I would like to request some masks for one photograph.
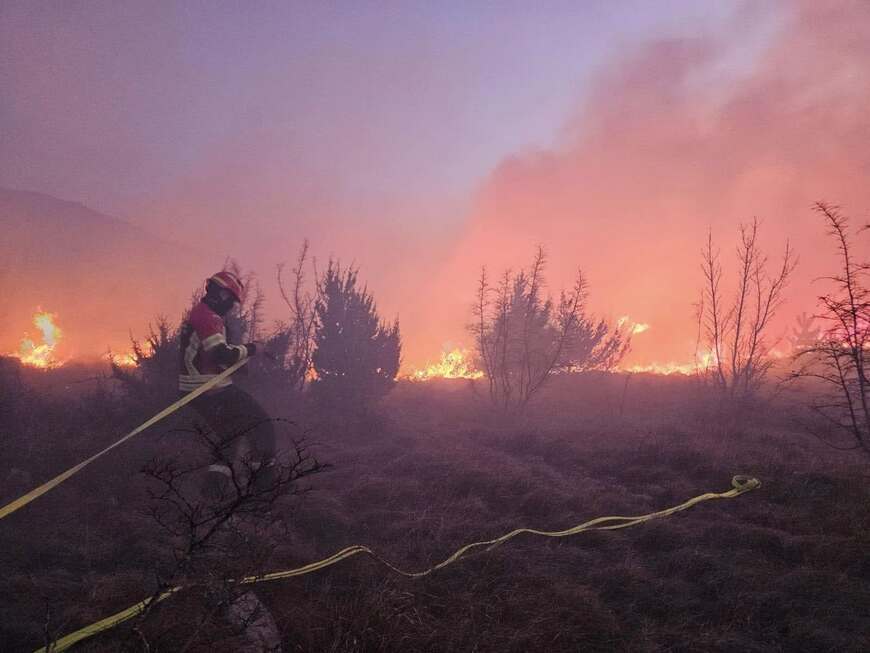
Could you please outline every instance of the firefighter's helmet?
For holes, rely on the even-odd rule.
[[[244,285],[237,275],[229,271],[224,270],[210,277],[207,282],[211,282],[219,286],[228,290],[240,304],[244,301]]]

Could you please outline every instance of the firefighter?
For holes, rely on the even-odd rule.
[[[191,311],[180,332],[180,349],[179,391],[188,393],[207,382],[223,370],[241,360],[256,354],[257,346],[253,343],[240,345],[227,343],[225,318],[235,306],[241,304],[244,298],[243,282],[230,271],[220,271],[206,281],[206,294]],[[230,445],[232,463],[240,460],[246,443],[251,469],[256,470],[255,487],[261,490],[268,489],[274,480],[276,442],[274,424],[259,403],[250,394],[234,385],[229,376],[210,390],[196,398],[190,404],[222,443]],[[210,466],[202,488],[203,495],[213,498],[219,496],[232,471],[224,464],[216,462]]]

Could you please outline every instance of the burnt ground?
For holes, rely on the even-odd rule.
[[[591,375],[558,380],[523,419],[503,419],[485,410],[484,387],[466,382],[401,383],[372,417],[353,423],[309,413],[277,396],[267,398],[273,413],[305,424],[311,451],[333,468],[306,480],[310,493],[280,500],[272,512],[286,523],[286,530],[250,534],[274,544],[259,562],[262,572],[293,568],[354,544],[365,544],[401,568],[415,571],[438,563],[466,543],[496,537],[519,526],[558,531],[598,516],[641,514],[671,506],[704,492],[728,490],[733,473],[757,476],[764,486],[733,500],[707,502],[670,518],[620,531],[585,533],[559,540],[522,535],[492,551],[479,553],[420,580],[403,578],[361,555],[314,574],[256,585],[256,593],[276,619],[284,651],[870,651],[870,480],[866,459],[829,449],[801,430],[792,407],[781,399],[752,409],[722,409],[687,379]],[[172,561],[165,538],[147,512],[149,480],[138,471],[153,456],[182,458],[192,454],[191,434],[171,429],[185,424],[181,417],[138,437],[0,523],[0,650],[25,652],[43,645],[47,636],[69,632],[142,600],[156,585],[155,575]],[[98,392],[39,393],[23,388],[4,397],[1,432],[5,446],[2,494],[5,503],[114,440],[149,414],[149,408],[104,387]],[[217,606],[213,580],[230,569],[205,555],[198,571],[204,583],[162,603],[135,633],[128,623],[76,646],[75,650],[177,650],[239,650],[239,639]],[[299,433],[287,426],[285,438]]]

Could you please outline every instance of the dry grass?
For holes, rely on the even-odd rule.
[[[494,537],[519,526],[559,530],[600,515],[643,513],[677,503],[702,492],[726,490],[734,472],[759,476],[762,489],[728,502],[706,503],[670,519],[619,532],[583,534],[558,541],[524,536],[418,581],[391,575],[373,561],[359,557],[314,575],[262,585],[256,590],[273,612],[289,651],[870,651],[870,512],[866,462],[831,452],[792,428],[787,412],[769,406],[764,412],[710,416],[689,384],[669,379],[636,378],[623,405],[621,378],[561,379],[525,421],[504,422],[484,413],[464,383],[399,386],[372,423],[324,426],[316,438],[318,455],[335,469],[312,480],[315,490],[300,503],[280,505],[292,528],[272,562],[275,569],[291,568],[356,543],[367,544],[403,569],[418,570],[438,562],[467,542]],[[138,512],[146,502],[136,470],[155,451],[185,452],[184,436],[151,434],[4,521],[0,534],[4,575],[0,583],[0,650],[31,650],[41,644],[46,604],[52,607],[52,628],[68,631],[137,601],[150,590],[149,576],[165,555],[147,518]],[[21,429],[4,423],[3,435],[36,451],[31,457],[12,454],[10,465],[44,479],[116,435],[123,406],[51,401]],[[166,602],[152,625],[169,651],[205,604],[193,594]],[[207,641],[189,650],[233,650],[232,635],[216,616]],[[126,640],[123,627],[84,646],[81,650],[113,650]],[[15,478],[2,492],[9,499],[23,489]]]

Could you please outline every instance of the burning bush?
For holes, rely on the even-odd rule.
[[[475,368],[470,352],[462,348],[456,348],[449,351],[442,352],[439,362],[430,364],[424,368],[413,371],[407,378],[412,381],[428,381],[432,379],[464,379],[475,380],[483,377],[485,373]]]
[[[63,334],[61,330],[55,323],[57,315],[46,312],[38,312],[33,317],[33,325],[41,332],[42,344],[38,344],[27,336],[21,342],[19,352],[12,355],[21,360],[24,364],[34,367],[47,369],[62,365],[62,362],[57,359],[55,349]]]

